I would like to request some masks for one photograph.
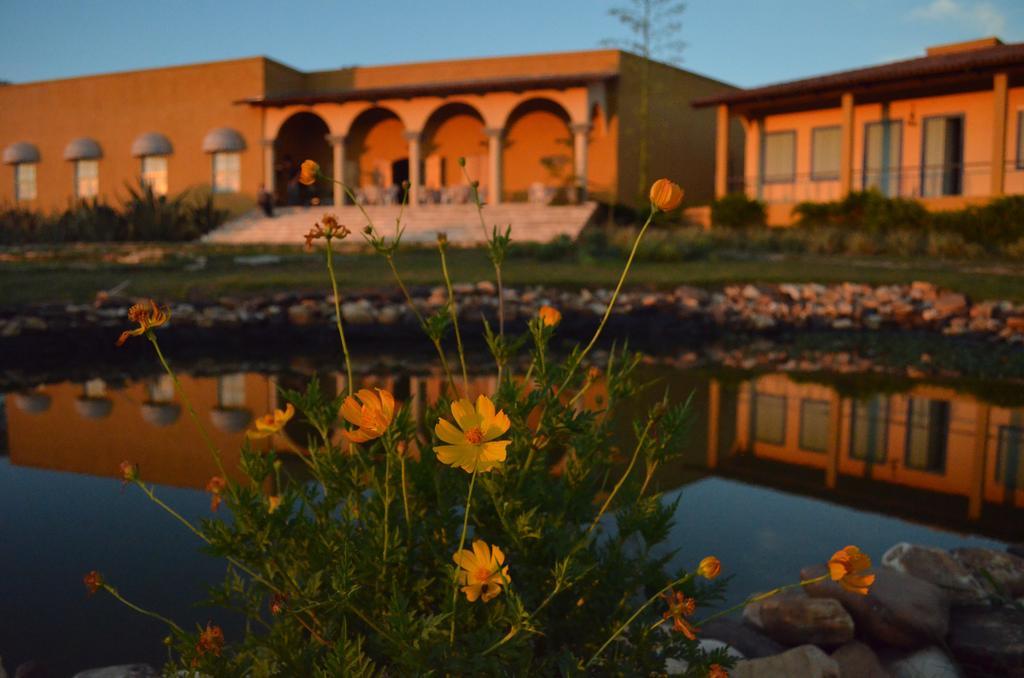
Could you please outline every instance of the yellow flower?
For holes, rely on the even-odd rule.
[[[282,497],[279,495],[273,495],[268,497],[268,513],[272,514],[280,508],[282,501]]]
[[[667,212],[676,209],[681,204],[684,194],[683,189],[677,184],[667,179],[662,178],[654,182],[650,190],[650,200],[653,206],[660,211]]]
[[[869,556],[861,551],[858,547],[850,545],[835,553],[828,563],[829,575],[833,581],[837,581],[846,590],[863,595],[867,595],[869,588],[875,580],[875,574],[861,574],[871,568],[871,561]]]
[[[314,161],[308,159],[301,162],[300,171],[299,182],[305,185],[311,185],[315,183],[320,171],[319,165]]]
[[[507,440],[499,441],[495,439],[507,432],[510,427],[510,421],[503,411],[496,411],[493,402],[484,395],[479,395],[475,408],[468,399],[459,399],[451,404],[451,411],[458,427],[444,419],[439,419],[435,429],[436,436],[449,445],[440,445],[433,448],[440,461],[454,467],[459,467],[468,472],[487,472],[506,460],[506,448],[511,442]]]
[[[342,435],[352,443],[362,443],[382,436],[392,421],[395,409],[395,401],[393,395],[387,391],[380,389],[361,389],[353,396],[347,396],[340,409],[341,416],[347,421],[357,427],[355,431],[343,430]]]
[[[142,335],[154,328],[164,325],[170,319],[170,312],[167,307],[159,308],[154,300],[149,300],[149,309],[145,303],[141,303],[131,306],[128,312],[129,321],[138,323],[138,328],[126,331],[122,333],[116,343],[118,347],[122,346],[129,337]]]
[[[549,327],[555,326],[561,321],[562,315],[556,308],[546,305],[539,309],[538,314],[543,325]]]
[[[280,432],[285,425],[291,420],[294,415],[295,410],[292,404],[289,402],[284,410],[276,409],[274,411],[256,419],[254,423],[255,429],[248,431],[246,435],[251,439],[256,439],[268,437]]]
[[[663,613],[663,619],[673,619],[673,629],[681,633],[691,640],[696,640],[696,631],[699,630],[686,619],[696,611],[696,599],[685,596],[682,592],[670,591],[662,595],[669,609]]]
[[[485,603],[497,596],[502,591],[502,585],[510,582],[507,565],[504,565],[505,555],[498,546],[490,546],[481,540],[474,540],[472,550],[464,549],[453,555],[453,560],[461,569],[458,575],[458,581],[469,602],[473,602],[480,598]]]
[[[138,478],[139,470],[137,464],[127,460],[120,463],[120,470],[121,476],[124,483],[132,482]]]
[[[721,566],[719,559],[714,556],[709,556],[702,559],[697,569],[697,573],[701,576],[710,580],[715,578],[720,574]]]

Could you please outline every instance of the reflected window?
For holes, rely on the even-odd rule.
[[[147,386],[149,401],[157,403],[169,403],[174,401],[175,391],[173,379],[168,375],[162,375],[155,379]]]
[[[143,182],[150,187],[155,196],[166,196],[168,192],[168,174],[167,157],[163,156],[143,156],[141,162],[141,174]]]
[[[101,379],[93,379],[86,382],[83,387],[83,395],[88,398],[102,398],[106,396],[107,389],[105,381]]]
[[[99,161],[94,159],[81,159],[75,161],[75,197],[83,199],[96,197],[99,192]]]
[[[214,193],[229,193],[241,191],[240,166],[240,154],[236,152],[215,152],[212,159],[213,167],[213,179],[212,184]]]
[[[755,392],[753,398],[754,437],[756,441],[776,445],[783,445],[785,441],[786,396],[762,394]]]
[[[998,438],[998,453],[996,461],[996,479],[999,484],[1008,489],[1014,490],[1024,488],[1024,426],[1000,426]]]
[[[824,400],[803,399],[801,403],[800,430],[799,435],[799,447],[803,450],[823,453],[828,451],[830,408],[830,401]]]
[[[37,165],[34,163],[19,163],[14,165],[15,185],[15,201],[35,200],[37,196]]]
[[[218,394],[218,405],[223,408],[240,408],[246,405],[245,375],[240,373],[238,374],[224,375],[218,378],[217,384]]]
[[[850,456],[855,459],[873,462],[885,462],[887,455],[888,400],[886,396],[879,395],[863,400],[854,400],[851,423]]]
[[[905,463],[908,468],[939,473],[944,473],[946,464],[946,451],[950,414],[950,403],[945,401],[914,398],[909,400],[908,409],[906,456]]]

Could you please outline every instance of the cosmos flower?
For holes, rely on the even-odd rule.
[[[395,413],[395,401],[393,396],[390,392],[380,389],[361,389],[355,395],[347,397],[340,408],[340,414],[348,422],[358,428],[354,430],[343,430],[342,435],[352,443],[361,443],[381,437],[390,425]]]
[[[170,310],[166,307],[160,308],[151,298],[147,303],[141,303],[131,306],[128,312],[129,321],[138,323],[137,329],[124,331],[115,343],[118,347],[122,346],[129,337],[140,336],[157,327],[164,325],[170,318]]]
[[[435,435],[448,445],[437,445],[433,449],[442,463],[461,468],[467,472],[487,472],[505,461],[507,453],[506,449],[511,440],[496,440],[510,429],[510,421],[503,411],[495,411],[494,403],[487,396],[479,395],[475,407],[469,400],[459,399],[451,404],[451,411],[457,426],[445,419],[439,419],[435,429]]]
[[[453,555],[453,560],[461,569],[458,575],[458,583],[462,585],[461,589],[466,596],[468,601],[473,602],[479,599],[486,603],[501,593],[502,585],[510,582],[507,565],[503,565],[506,557],[499,547],[489,545],[481,540],[474,540],[472,550],[464,549]]]

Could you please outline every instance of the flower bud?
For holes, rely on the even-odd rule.
[[[667,212],[678,208],[682,201],[684,193],[682,188],[677,184],[665,178],[655,181],[650,190],[650,199],[653,206],[658,210],[663,212]]]
[[[719,574],[721,570],[721,564],[718,558],[714,556],[709,556],[702,559],[697,569],[697,574],[709,580],[716,578]]]
[[[557,309],[548,305],[544,305],[539,309],[538,314],[543,325],[547,327],[552,327],[556,325],[561,321],[562,315]]]
[[[460,167],[465,167],[466,165],[466,161],[465,157],[459,155],[458,159],[458,163]]]
[[[310,185],[314,184],[320,171],[320,167],[315,161],[307,159],[301,163],[300,170],[299,182],[305,185]]]

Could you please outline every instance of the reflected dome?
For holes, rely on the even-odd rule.
[[[28,393],[17,393],[12,396],[16,407],[27,414],[39,414],[47,411],[51,407],[52,399],[50,395],[39,392],[32,392]]]
[[[210,413],[210,418],[215,427],[225,433],[238,433],[244,431],[252,420],[252,414],[250,410],[243,408],[225,408],[220,407],[213,409]]]
[[[75,401],[74,407],[78,414],[84,418],[93,420],[105,418],[111,414],[113,407],[113,403],[109,398],[80,396]]]
[[[141,413],[142,417],[147,423],[159,427],[169,426],[177,421],[181,413],[181,409],[179,405],[175,403],[153,402],[146,402],[141,405]]]

